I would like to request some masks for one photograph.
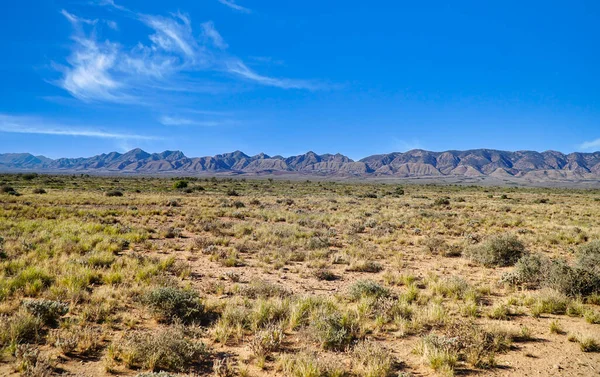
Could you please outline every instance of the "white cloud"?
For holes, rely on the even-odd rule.
[[[182,52],[190,58],[192,58],[200,52],[193,36],[189,18],[185,15],[178,13],[169,18],[160,16],[144,15],[140,15],[140,20],[156,32],[148,38],[153,42],[155,50],[162,50],[175,53]]]
[[[63,9],[61,12],[62,15],[73,24],[85,23],[86,24],[91,25],[95,25],[97,22],[97,20],[91,20],[83,18],[81,18],[75,15],[70,13]]]
[[[596,148],[600,148],[600,138],[594,140],[583,142],[580,146],[581,149],[588,150]]]
[[[317,86],[307,81],[303,80],[281,79],[260,75],[248,67],[239,59],[232,59],[226,63],[227,71],[231,73],[252,81],[259,83],[263,85],[277,87],[285,89],[308,89],[312,90],[317,89]]]
[[[115,0],[96,0],[96,2],[98,5],[105,6],[111,6],[115,8],[116,9],[125,11],[127,10],[125,7],[118,5],[113,1]]]
[[[156,140],[156,137],[142,135],[112,132],[94,129],[80,127],[76,127],[53,123],[53,122],[33,117],[8,115],[4,114],[0,114],[0,132],[10,133],[31,134],[53,135],[66,136],[73,136],[97,138],[125,140]]]
[[[253,12],[249,9],[245,7],[238,5],[235,1],[231,0],[218,0],[219,2],[220,3],[230,8],[243,13],[250,13]]]
[[[82,36],[78,37],[74,37],[75,45],[73,52],[67,60],[70,66],[61,68],[64,75],[62,82],[62,87],[76,97],[83,100],[93,100],[98,99],[112,101],[124,100],[126,96],[120,93],[124,84],[113,77],[113,72],[119,52],[119,46],[110,42],[98,43],[94,40]]]
[[[116,31],[119,30],[118,25],[115,21],[107,20],[103,21],[106,23],[108,27]]]
[[[215,27],[212,21],[201,23],[202,34],[199,38],[195,36],[189,16],[182,13],[173,13],[165,16],[137,13],[116,4],[111,0],[104,0],[98,4],[110,6],[132,19],[139,21],[152,30],[146,41],[140,41],[128,47],[118,42],[98,38],[97,22],[84,19],[66,11],[61,12],[73,26],[74,32],[71,38],[73,42],[71,53],[67,59],[68,66],[56,66],[64,74],[58,84],[73,96],[84,101],[101,101],[119,103],[153,104],[164,99],[169,93],[180,92],[199,92],[196,88],[210,88],[206,84],[206,78],[202,84],[195,79],[195,73],[226,72],[245,80],[264,85],[287,89],[318,89],[315,84],[305,81],[271,77],[260,74],[251,69],[240,59],[226,52],[228,45]],[[116,29],[117,25],[108,23],[109,27]]]
[[[162,116],[159,120],[160,123],[166,126],[193,126],[212,127],[228,125],[235,123],[227,120],[213,120],[203,121],[191,119],[183,117],[171,116]]]
[[[212,21],[209,21],[202,24],[203,33],[204,37],[212,43],[216,47],[222,50],[229,48],[227,44],[224,40],[218,31],[216,30]]]

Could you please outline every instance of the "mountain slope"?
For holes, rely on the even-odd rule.
[[[123,154],[115,152],[85,158],[60,158],[55,160],[26,153],[14,153],[0,154],[0,171],[9,171],[132,173],[148,174],[169,172],[187,174],[218,173],[253,174],[299,174],[323,176],[394,177],[495,177],[499,179],[513,178],[542,179],[600,179],[600,152],[563,154],[555,151],[536,152],[532,151],[518,151],[514,152],[484,149],[436,152],[421,150],[413,150],[403,153],[398,152],[371,156],[355,161],[341,154],[318,154],[312,151],[301,155],[286,157],[261,154],[250,156],[240,151],[212,156],[189,158],[179,151],[167,151],[160,153],[148,153],[140,149],[135,149]]]

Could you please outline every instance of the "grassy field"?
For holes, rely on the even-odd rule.
[[[0,175],[0,375],[145,376],[206,375],[223,376],[289,376],[293,377],[475,375],[521,376],[530,375],[599,375],[600,364],[600,190],[577,190],[310,182],[267,180],[122,178],[26,175]]]

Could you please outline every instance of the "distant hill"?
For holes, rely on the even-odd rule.
[[[357,161],[340,154],[327,154],[319,155],[313,152],[291,157],[269,156],[263,153],[251,157],[240,151],[212,156],[190,158],[179,151],[167,151],[160,153],[148,153],[140,149],[135,149],[123,154],[115,152],[85,158],[67,158],[51,159],[26,153],[14,153],[0,154],[0,171],[9,172],[25,171],[83,173],[117,173],[158,174],[169,173],[186,175],[205,174],[287,175],[291,174],[317,176],[346,177],[416,178],[421,177],[439,178],[448,177],[470,178],[489,177],[498,179],[557,180],[600,180],[600,152],[563,154],[555,151],[536,152],[532,151],[519,151],[513,152],[484,149],[457,151],[434,152],[422,150],[413,150],[403,153],[393,153],[370,156]]]

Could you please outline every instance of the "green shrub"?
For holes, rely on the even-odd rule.
[[[592,273],[600,275],[600,240],[596,240],[583,245],[579,249],[576,256],[576,266],[579,268],[591,271]]]
[[[445,197],[441,197],[443,198],[436,198],[433,204],[435,205],[433,206],[445,206],[450,205],[450,201],[449,198]]]
[[[580,349],[584,352],[600,352],[600,345],[595,339],[588,337],[583,339],[579,340]]]
[[[153,312],[157,316],[159,321],[170,323],[178,320],[187,323],[198,322],[202,320],[204,316],[204,308],[197,293],[193,291],[170,287],[160,287],[152,290],[146,294],[143,300],[145,303]]]
[[[129,367],[141,368],[153,371],[185,371],[193,364],[205,362],[208,355],[204,343],[195,339],[196,335],[189,330],[182,326],[174,326],[153,332],[151,331],[135,332],[130,334],[122,342],[112,343],[112,355],[114,359],[124,362]]]
[[[23,180],[30,181],[38,177],[38,174],[36,173],[25,173],[21,175],[20,175]]]
[[[525,253],[525,246],[520,242],[516,236],[509,234],[501,234],[503,235],[494,236],[490,238],[482,244],[467,249],[466,254],[469,258],[487,267],[498,266],[510,266],[515,264]]]
[[[383,270],[383,266],[379,263],[372,261],[359,261],[354,263],[348,267],[348,271],[356,272],[377,273]]]
[[[184,189],[188,187],[188,182],[184,180],[178,180],[180,181],[176,181],[173,186],[176,189]]]
[[[388,377],[392,371],[393,363],[393,358],[390,352],[379,344],[369,341],[358,343],[354,348],[352,354],[356,370],[361,377]]]
[[[579,267],[581,263],[574,267],[570,266],[567,262],[559,259],[553,260],[538,254],[530,254],[522,257],[515,265],[514,269],[510,272],[503,275],[502,281],[511,285],[524,286],[528,288],[537,288],[544,287],[553,289],[569,296],[588,296],[600,292],[600,274],[595,274],[592,270]]]
[[[11,316],[0,316],[0,348],[8,347],[11,352],[15,350],[17,345],[23,343],[31,343],[38,340],[42,326],[42,320],[39,318],[25,311],[20,311]]]
[[[28,377],[48,377],[56,375],[55,371],[54,362],[50,358],[48,354],[40,352],[39,348],[26,344],[22,344],[17,346],[14,353],[15,355],[17,369],[20,373],[21,376]]]
[[[282,371],[286,377],[342,377],[347,375],[342,367],[338,364],[329,359],[325,361],[323,358],[319,358],[317,354],[305,352],[302,352],[297,354],[284,354],[279,357],[278,362],[278,369]]]
[[[259,298],[279,297],[283,298],[289,295],[289,291],[280,285],[260,280],[251,282],[248,286],[241,287],[239,293],[243,296],[254,299]]]
[[[476,368],[490,368],[495,366],[495,354],[509,350],[515,336],[505,331],[493,330],[487,330],[473,323],[456,323],[445,330],[445,334],[429,334],[423,337],[415,349],[416,353],[422,355],[426,363],[436,371],[451,375],[459,360],[463,360]]]
[[[338,280],[340,276],[338,276],[329,270],[327,269],[319,269],[314,272],[314,276],[319,280],[327,281],[331,281]]]
[[[309,327],[309,333],[320,345],[324,350],[335,350],[339,351],[343,350],[355,340],[358,335],[359,327],[354,317],[348,313],[343,314],[336,310],[331,308],[320,308],[313,313]]]
[[[45,324],[50,325],[55,325],[60,317],[66,314],[69,310],[69,305],[65,303],[53,300],[39,299],[30,299],[22,301],[22,305],[28,312],[37,317]]]
[[[536,317],[544,313],[561,315],[566,313],[569,307],[571,300],[563,294],[554,290],[545,290],[538,293],[530,299],[529,299],[527,303],[531,308],[533,316]]]
[[[451,338],[435,334],[430,334],[421,338],[415,349],[415,353],[422,356],[424,363],[433,369],[438,372],[444,372],[453,375],[453,371],[458,363],[459,356],[456,350],[456,339]]]
[[[257,331],[249,345],[250,350],[255,357],[264,358],[274,352],[278,351],[284,338],[284,333],[281,326],[271,325],[261,330]]]
[[[389,290],[378,283],[371,280],[360,280],[352,284],[348,289],[348,293],[351,299],[357,300],[363,297],[385,297],[390,295]]]
[[[578,267],[571,267],[565,261],[559,260],[552,260],[542,272],[544,276],[543,286],[555,289],[562,293],[572,297],[579,296],[587,296],[595,292],[600,292],[600,275],[596,275],[587,269],[583,269]]]
[[[3,185],[1,186],[0,187],[0,192],[3,193],[10,194],[16,192],[14,188],[11,186],[7,185]]]
[[[537,288],[542,284],[544,277],[541,271],[546,269],[549,262],[549,259],[538,254],[529,254],[520,258],[515,265],[513,270],[504,274],[502,278],[502,281],[511,285],[515,285],[526,286],[530,288]]]

